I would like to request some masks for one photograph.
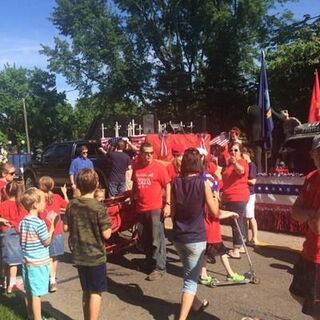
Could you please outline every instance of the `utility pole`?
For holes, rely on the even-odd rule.
[[[27,153],[30,154],[31,152],[30,148],[30,144],[28,128],[27,116],[25,100],[24,98],[22,99],[23,107],[24,121],[26,137],[27,147]]]

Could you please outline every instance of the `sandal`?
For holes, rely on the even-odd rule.
[[[209,305],[209,301],[205,299],[203,301],[202,299],[201,306],[197,309],[193,309],[194,312],[198,313],[202,313]]]
[[[240,254],[239,256],[235,256],[233,251],[231,250],[227,252],[228,257],[234,259],[241,259],[241,258]]]

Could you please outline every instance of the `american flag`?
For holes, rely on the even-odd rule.
[[[221,132],[220,134],[211,140],[209,144],[212,145],[217,144],[223,147],[227,145],[229,142],[229,134],[226,132]]]

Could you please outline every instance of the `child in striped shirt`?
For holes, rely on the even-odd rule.
[[[42,296],[48,293],[49,283],[49,268],[50,264],[49,247],[54,229],[57,215],[53,211],[50,216],[51,226],[48,232],[45,222],[38,217],[39,213],[44,211],[46,205],[45,200],[45,196],[43,192],[35,188],[31,188],[26,190],[21,199],[22,204],[28,212],[27,216],[22,220],[19,227],[20,231],[20,238],[24,263],[22,267],[22,273],[27,297],[26,301],[28,314],[28,319],[41,320],[41,296]]]

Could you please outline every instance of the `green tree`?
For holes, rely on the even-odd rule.
[[[5,65],[3,70],[0,73],[0,121],[3,135],[15,145],[21,146],[21,140],[26,141],[23,111],[22,99],[25,99],[28,119],[28,125],[31,148],[39,145],[44,146],[53,141],[72,138],[72,128],[69,124],[73,122],[74,112],[72,106],[65,101],[65,94],[57,92],[56,87],[55,76],[45,71],[38,69],[30,70],[13,66]]]
[[[118,104],[127,105],[128,111],[138,105],[141,110],[155,110],[162,119],[172,119],[187,120],[194,119],[195,114],[209,114],[216,122],[216,127],[220,127],[222,118],[225,125],[234,124],[234,120],[244,114],[256,91],[256,73],[255,62],[260,46],[273,45],[272,41],[282,28],[293,18],[287,11],[282,15],[268,13],[277,4],[285,4],[287,0],[161,0],[157,1],[123,0],[106,1],[102,0],[56,0],[57,5],[52,15],[52,21],[60,32],[60,37],[55,37],[55,48],[44,46],[42,52],[49,57],[49,66],[52,71],[61,73],[86,96],[95,92],[95,97],[114,113]]]

